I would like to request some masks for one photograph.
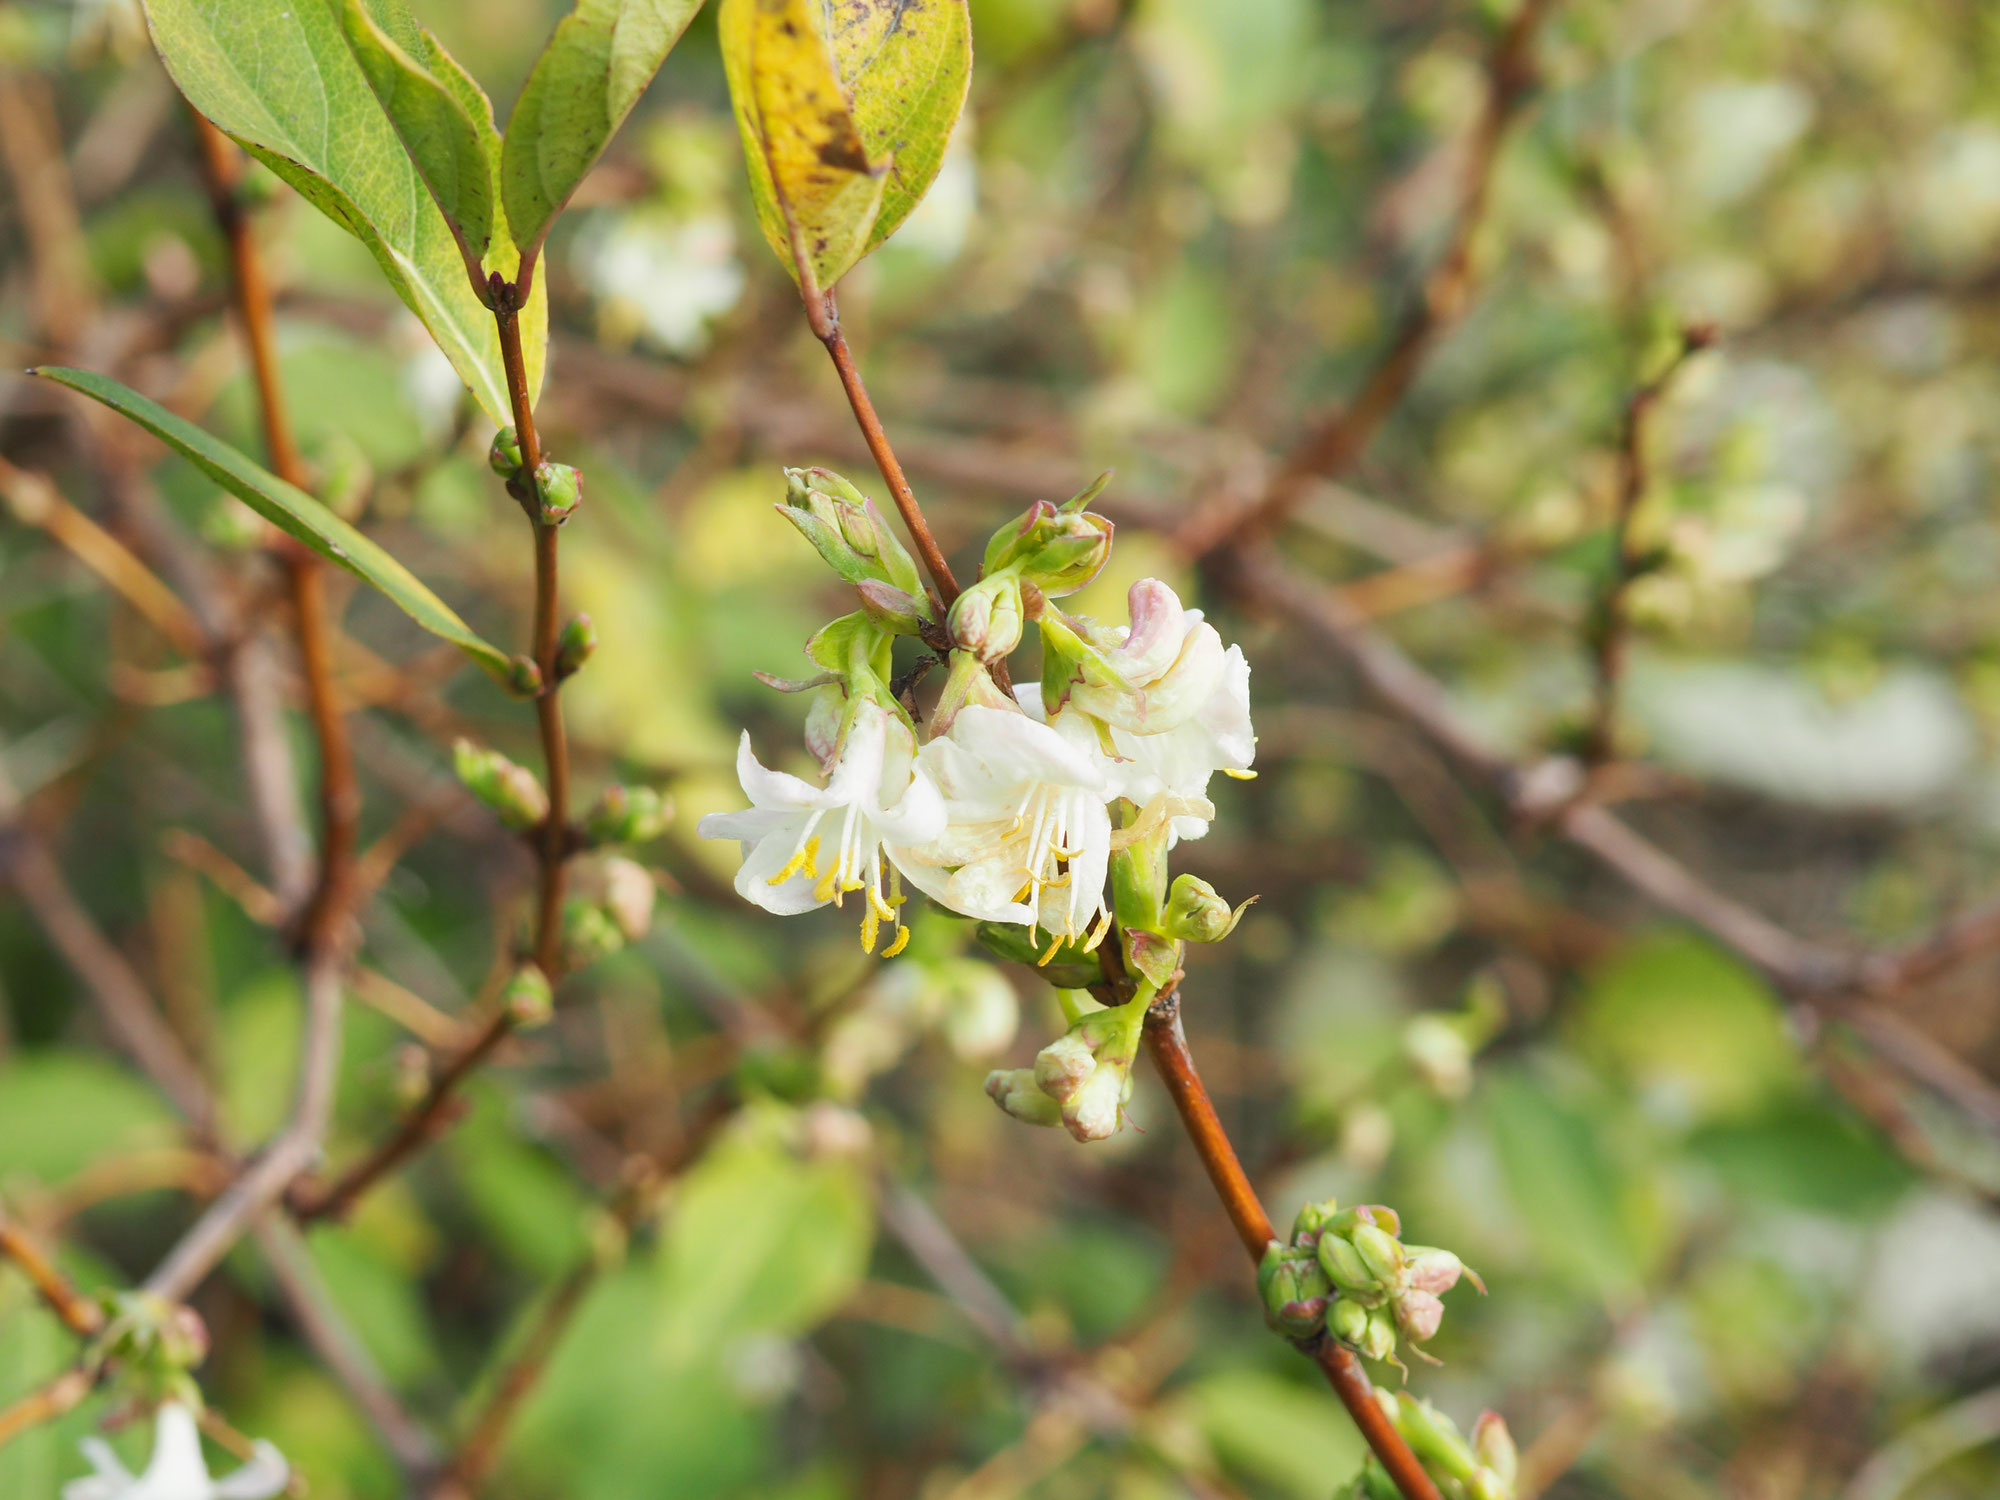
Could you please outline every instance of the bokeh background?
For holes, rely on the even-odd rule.
[[[1977,954],[1875,1002],[1870,1027],[1795,998],[1544,830],[1521,825],[1282,613],[1244,612],[1180,558],[1169,532],[1362,383],[1452,241],[1506,5],[1436,0],[976,0],[973,100],[923,211],[842,288],[847,329],[937,530],[965,567],[1005,518],[1113,467],[1119,549],[1086,612],[1154,572],[1206,607],[1252,659],[1260,777],[1218,786],[1219,821],[1180,863],[1255,906],[1229,944],[1194,955],[1183,992],[1192,1045],[1274,1217],[1324,1194],[1398,1205],[1411,1238],[1459,1249],[1493,1293],[1457,1292],[1418,1389],[1462,1419],[1498,1406],[1529,1453],[1530,1489],[1574,1499],[1943,1500],[2000,1493],[1999,1147],[2000,957]],[[800,770],[800,709],[751,674],[803,675],[805,637],[847,603],[772,504],[783,464],[827,463],[876,488],[829,371],[752,219],[709,14],[683,42],[552,243],[547,441],[589,484],[563,545],[569,603],[593,614],[603,646],[567,695],[585,790],[619,777],[673,792],[675,831],[644,851],[665,892],[649,936],[567,982],[560,1015],[480,1075],[456,1128],[309,1245],[332,1298],[412,1412],[449,1433],[573,1270],[596,1267],[485,1492],[582,1500],[1249,1496],[1324,1500],[1360,1463],[1361,1445],[1312,1369],[1263,1329],[1239,1249],[1149,1076],[1118,1139],[1089,1149],[1005,1119],[980,1092],[985,1067],[1023,1063],[1060,1023],[1046,987],[980,959],[963,923],[928,915],[906,957],[875,966],[836,914],[775,921],[729,892],[735,850],[693,838],[698,815],[733,805],[736,732]],[[1690,323],[1717,330],[1654,411],[1637,533],[1656,565],[1635,587],[1621,814],[1718,891],[1840,950],[1918,939],[2000,877],[2000,374],[2000,10],[1969,0],[1563,0],[1536,32],[1538,86],[1502,145],[1471,252],[1471,299],[1358,464],[1308,496],[1281,547],[1439,676],[1468,723],[1521,760],[1574,745],[1590,703],[1589,621],[1607,573],[1626,404]],[[211,673],[104,588],[45,515],[0,515],[0,761],[22,807],[0,827],[0,1199],[88,1286],[140,1280],[218,1184],[4,881],[29,829],[216,1081],[232,1138],[265,1136],[288,1107],[302,1014],[296,980],[267,925],[232,718]],[[0,365],[57,357],[114,372],[256,451],[255,411],[188,122],[127,0],[0,4]],[[534,762],[531,718],[374,598],[340,592],[369,833],[407,844],[366,911],[331,1160],[360,1155],[497,986],[532,877],[526,854],[450,785],[447,745],[462,732]],[[359,246],[268,179],[257,222],[276,274],[289,401],[324,490],[496,640],[524,636],[528,540],[485,463],[488,428]],[[0,451],[152,559],[193,554],[216,600],[274,597],[245,512],[158,449],[80,422],[70,397],[1,377]],[[203,1384],[231,1424],[279,1442],[323,1500],[401,1494],[396,1470],[245,1244],[196,1299],[215,1341]],[[556,13],[544,0],[416,5],[506,108]],[[16,1275],[0,1269],[0,1401],[62,1369],[74,1346]],[[53,1497],[102,1401],[0,1449],[0,1494]],[[602,1207],[648,1161],[681,1175],[629,1238]]]

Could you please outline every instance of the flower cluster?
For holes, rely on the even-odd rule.
[[[783,512],[857,594],[860,608],[820,629],[806,648],[820,675],[778,688],[815,692],[805,739],[822,772],[815,782],[764,766],[743,735],[736,765],[750,808],[703,818],[700,834],[742,844],[737,892],[772,913],[793,914],[856,897],[864,950],[894,957],[908,942],[905,883],[950,910],[979,920],[989,948],[1040,966],[1058,986],[1092,983],[1098,949],[1116,925],[1140,999],[1109,1011],[1072,1003],[1072,1029],[1027,1070],[993,1075],[987,1089],[1009,1113],[1095,1140],[1116,1130],[1145,1003],[1178,972],[1182,941],[1218,941],[1237,915],[1199,880],[1166,884],[1166,854],[1180,840],[1202,837],[1215,813],[1205,793],[1215,772],[1247,777],[1255,749],[1244,655],[1156,578],[1131,586],[1128,625],[1111,626],[1064,612],[1055,601],[1084,587],[1108,560],[1113,524],[1088,509],[1103,481],[1060,506],[1041,501],[991,538],[978,580],[942,610],[874,503],[835,473],[792,469]],[[900,636],[949,666],[945,684],[922,738],[907,685],[895,680],[891,653]],[[1042,680],[1004,691],[995,671],[1032,625],[1040,633]]]
[[[1491,1410],[1481,1413],[1468,1440],[1446,1414],[1403,1393],[1394,1395],[1378,1390],[1374,1396],[1398,1432],[1408,1443],[1444,1500],[1514,1500],[1519,1465],[1516,1446],[1503,1419]],[[1338,1493],[1335,1500],[1401,1500],[1401,1491],[1371,1456],[1352,1483]]]
[[[1449,1250],[1403,1244],[1396,1211],[1381,1205],[1361,1205],[1341,1211],[1332,1199],[1300,1209],[1289,1241],[1272,1241],[1259,1268],[1258,1283],[1271,1327],[1293,1339],[1313,1338],[1322,1327],[1366,1357],[1396,1363],[1399,1335],[1422,1358],[1430,1358],[1419,1347],[1437,1334],[1444,1313],[1442,1298],[1464,1275],[1484,1294],[1484,1283]]]

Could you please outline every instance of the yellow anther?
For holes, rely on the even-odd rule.
[[[1223,774],[1233,779],[1244,781],[1257,779],[1258,774],[1255,770],[1223,768]]]
[[[882,920],[894,922],[895,918],[895,907],[884,900],[878,888],[871,885],[866,888],[868,904],[871,910]]]
[[[1083,951],[1087,953],[1095,952],[1111,929],[1114,918],[1113,913],[1107,909],[1083,946]]]
[[[855,879],[845,879],[841,881],[840,888],[843,892],[850,892],[864,889],[867,883],[855,877]]]
[[[865,910],[862,918],[860,935],[863,948],[865,953],[873,954],[879,934],[880,919],[871,906]]]
[[[1070,874],[1066,872],[1060,877],[1047,880],[1042,883],[1045,890],[1060,889],[1068,886],[1073,882]]]
[[[837,867],[828,871],[818,879],[813,892],[816,901],[823,902],[831,900],[838,901],[839,872]]]
[[[769,878],[767,883],[772,886],[779,886],[803,871],[809,878],[817,878],[816,858],[819,845],[819,838],[816,834],[801,847],[777,874]]]
[[[910,939],[911,929],[907,927],[898,927],[896,937],[882,952],[881,957],[885,959],[894,957],[901,953],[907,945]]]
[[[1037,959],[1037,967],[1045,967],[1050,963],[1063,946],[1065,940],[1063,935],[1057,934],[1053,939],[1047,951]]]

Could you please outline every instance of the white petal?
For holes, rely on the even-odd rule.
[[[79,1445],[94,1473],[67,1482],[62,1488],[62,1500],[118,1500],[134,1485],[134,1478],[104,1440],[92,1434],[82,1439]]]
[[[857,712],[839,752],[839,757],[825,793],[828,805],[848,806],[873,802],[879,791],[886,748],[886,711],[867,703]]]
[[[762,838],[744,841],[744,858],[733,884],[741,897],[777,915],[796,915],[827,903],[814,895],[815,879],[801,870],[775,885],[771,881],[791,862],[809,813],[793,813],[784,824]],[[830,866],[842,826],[842,813],[825,816],[816,830],[824,856],[821,873]]]
[[[290,1478],[289,1464],[276,1447],[264,1440],[254,1443],[252,1459],[231,1475],[215,1483],[212,1493],[216,1500],[267,1500],[284,1489]]]
[[[928,843],[942,833],[947,823],[947,813],[943,796],[926,770],[913,766],[911,779],[900,800],[893,808],[885,809],[872,820],[885,840],[893,845],[916,846]]]
[[[128,1500],[211,1500],[212,1487],[202,1451],[198,1425],[193,1411],[183,1403],[171,1401],[162,1404],[156,1414],[154,1448],[146,1469],[132,1489],[127,1492]]]
[[[1159,579],[1147,578],[1134,582],[1128,593],[1128,608],[1132,624],[1124,643],[1108,655],[1113,666],[1128,683],[1137,686],[1150,682],[1169,668],[1179,655],[1189,627],[1181,603],[1171,588]]]
[[[764,767],[755,756],[748,731],[744,731],[740,739],[737,760],[737,774],[745,792],[757,808],[815,808],[833,805],[826,792],[795,776]]]

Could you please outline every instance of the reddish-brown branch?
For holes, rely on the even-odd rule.
[[[0,1447],[32,1428],[61,1417],[79,1405],[96,1385],[95,1370],[79,1367],[68,1370],[41,1388],[0,1411]]]
[[[843,333],[834,295],[830,290],[818,298],[807,292],[804,299],[810,327],[826,348],[840,380],[857,425],[945,607],[949,608],[960,589],[926,520],[878,416]]]
[[[1253,1264],[1259,1263],[1268,1245],[1277,1237],[1199,1078],[1180,1023],[1178,990],[1157,1003],[1147,1015],[1144,1041],[1200,1160]],[[1408,1500],[1441,1500],[1435,1485],[1375,1399],[1369,1378],[1354,1353],[1324,1334],[1301,1347],[1321,1369],[1388,1475]]]
[[[322,839],[316,884],[298,924],[302,952],[322,953],[338,942],[346,919],[361,804],[351,748],[334,683],[335,645],[319,558],[289,540],[278,548],[287,579],[294,613],[301,674],[320,764],[319,797]],[[272,293],[254,228],[237,195],[241,157],[223,133],[200,114],[192,112],[215,217],[228,245],[237,309],[252,366],[267,454],[274,472],[290,484],[306,489],[308,479],[286,404],[278,358]]]
[[[1202,557],[1239,537],[1267,532],[1300,504],[1316,483],[1346,471],[1359,457],[1407,392],[1436,341],[1457,322],[1472,299],[1475,248],[1483,224],[1501,148],[1531,89],[1534,77],[1532,45],[1553,0],[1526,0],[1495,43],[1488,62],[1487,100],[1466,146],[1462,196],[1449,243],[1424,282],[1421,295],[1351,401],[1326,413],[1306,434],[1260,494],[1249,498],[1225,494],[1190,517],[1176,541],[1189,557]]]
[[[43,1299],[71,1331],[82,1337],[91,1337],[101,1330],[105,1315],[98,1303],[80,1292],[43,1252],[38,1244],[16,1225],[0,1216],[0,1253],[17,1264]]]

